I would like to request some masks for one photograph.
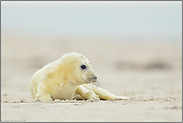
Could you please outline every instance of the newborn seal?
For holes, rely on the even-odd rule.
[[[73,98],[80,99],[99,99],[97,98],[106,99],[128,99],[128,97],[120,97],[113,94],[103,89],[92,84],[90,83],[94,83],[97,81],[97,77],[91,66],[91,65],[87,59],[82,55],[77,53],[71,53],[65,55],[61,58],[45,66],[41,69],[36,72],[35,73],[32,78],[30,84],[30,92],[33,99],[48,102],[52,101],[55,99],[75,99]]]

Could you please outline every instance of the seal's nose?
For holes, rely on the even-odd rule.
[[[94,76],[91,78],[96,81],[98,79],[96,78],[98,77]]]

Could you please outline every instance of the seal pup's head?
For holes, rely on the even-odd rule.
[[[97,77],[88,60],[88,59],[83,56],[83,55],[73,52],[74,53],[67,54],[63,56],[61,62],[62,60],[62,64],[64,64],[65,68],[65,70],[67,70],[66,74],[64,75],[68,76],[68,75],[74,79],[72,80],[74,80],[79,84],[84,84],[88,83],[95,82],[97,81]]]

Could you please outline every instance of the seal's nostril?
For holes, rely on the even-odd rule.
[[[97,79],[96,75],[95,77],[94,75],[94,79]]]
[[[91,81],[97,81],[97,78],[94,74],[91,79],[93,80]]]

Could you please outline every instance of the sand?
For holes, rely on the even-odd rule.
[[[87,41],[76,39],[64,39],[54,38],[50,39],[18,37],[10,37],[5,35],[2,37],[1,48],[1,121],[27,122],[40,121],[72,121],[76,122],[87,121],[102,121],[107,122],[112,121],[127,122],[160,121],[158,122],[165,121],[178,122],[182,121],[182,54],[181,52],[182,48],[181,43],[166,42],[166,41],[160,43],[151,41],[147,42],[132,42],[116,41],[100,39],[96,40],[90,39]],[[97,74],[99,79],[99,86],[117,95],[132,97],[128,100],[100,100],[96,101],[88,100],[56,100],[50,103],[37,102],[32,100],[29,91],[29,86],[30,80],[35,71],[36,71],[45,65],[61,57],[63,54],[72,52],[74,51],[80,53],[87,57],[91,63],[93,68]]]

